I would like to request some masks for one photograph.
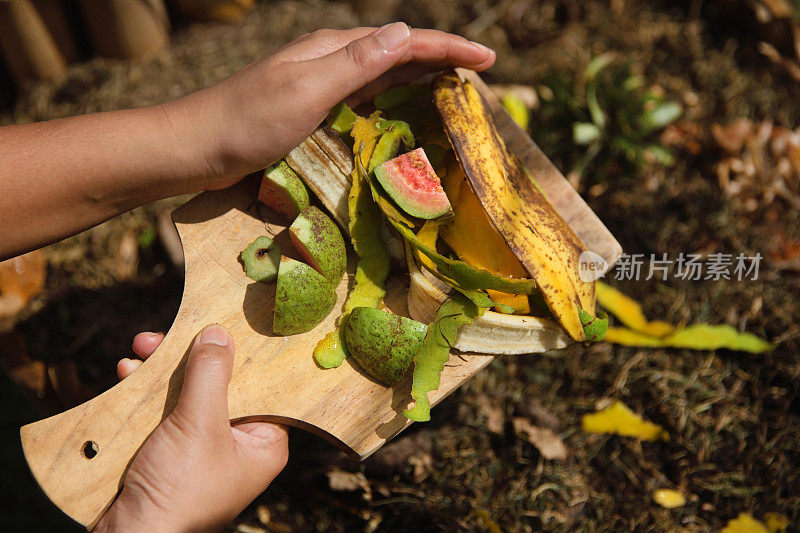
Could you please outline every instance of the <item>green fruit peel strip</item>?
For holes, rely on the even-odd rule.
[[[352,289],[349,293],[337,328],[320,341],[314,351],[315,360],[322,368],[332,368],[340,366],[348,355],[343,333],[345,323],[350,312],[357,307],[379,307],[386,293],[384,286],[390,267],[390,258],[376,229],[381,223],[381,211],[372,200],[370,191],[365,185],[362,174],[356,173],[353,177],[348,199],[349,229],[352,244],[359,258]],[[363,122],[354,131],[366,130],[369,134],[366,139],[361,139],[357,133],[355,140],[356,164],[363,169],[364,160],[372,164],[373,154],[381,143],[378,137],[378,115],[374,115],[368,119],[358,118],[358,121],[372,121],[373,131]],[[380,137],[397,135],[391,132],[381,133]]]
[[[582,309],[578,308],[578,312],[586,338],[588,342],[598,342],[604,340],[608,327],[609,320],[607,314],[602,311],[598,311],[596,317],[587,312]]]
[[[430,421],[430,402],[427,393],[438,389],[440,382],[440,375],[449,359],[451,347],[455,339],[456,332],[460,326],[472,323],[475,318],[483,314],[485,309],[478,307],[470,300],[460,293],[455,293],[451,298],[447,300],[439,307],[435,320],[430,326],[420,349],[414,359],[414,365],[411,396],[415,399],[415,405],[403,413],[410,420],[421,422]]]
[[[497,306],[503,312],[513,313],[513,308],[509,306],[495,302],[485,292],[476,290],[468,290],[462,287],[454,280],[438,272],[434,264],[428,258],[412,248],[410,244],[406,241],[406,253],[413,256],[420,268],[424,268],[437,278],[460,292],[470,299],[479,307],[483,307],[488,308]],[[434,220],[428,220],[416,234],[416,238],[423,244],[431,249],[435,249],[438,236],[439,222]]]

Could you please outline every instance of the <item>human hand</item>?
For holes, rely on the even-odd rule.
[[[178,402],[171,414],[157,427],[135,457],[126,475],[121,493],[98,523],[95,531],[203,531],[220,528],[229,522],[269,485],[286,464],[288,456],[287,433],[282,426],[270,423],[254,422],[231,425],[228,418],[227,389],[231,376],[234,350],[233,339],[222,326],[212,325],[203,329],[194,340],[186,365],[184,382]],[[163,339],[162,334],[144,333],[136,336],[133,342],[134,353],[145,359],[152,354]],[[127,378],[142,362],[124,358],[118,363],[117,371],[121,379]]]
[[[268,166],[299,144],[323,121],[331,108],[343,99],[356,104],[391,86],[409,82],[427,72],[458,66],[480,71],[490,67],[495,62],[495,52],[459,36],[434,30],[410,29],[403,23],[397,22],[378,28],[358,28],[347,30],[321,30],[300,37],[275,53],[245,67],[218,84],[166,105],[170,123],[183,130],[179,137],[191,138],[191,145],[201,148],[207,178],[203,182],[203,189],[225,188],[245,175]]]

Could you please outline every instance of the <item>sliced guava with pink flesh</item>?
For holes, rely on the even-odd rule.
[[[414,150],[385,162],[375,168],[375,175],[381,185],[398,206],[411,216],[424,219],[436,219],[452,213],[452,207],[442,186],[440,178],[436,174],[422,147]]]

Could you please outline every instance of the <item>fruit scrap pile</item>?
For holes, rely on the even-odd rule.
[[[336,301],[334,289],[343,276],[346,260],[343,239],[333,220],[310,204],[302,179],[347,229],[359,262],[337,328],[320,341],[313,355],[322,368],[338,367],[349,355],[374,379],[387,386],[395,385],[413,363],[412,407],[404,413],[411,420],[424,421],[430,418],[429,392],[439,388],[440,377],[452,349],[476,353],[507,354],[535,353],[564,347],[572,342],[591,342],[603,339],[608,319],[595,311],[595,287],[578,276],[578,258],[584,246],[517,159],[508,152],[477,89],[451,72],[438,76],[431,85],[412,85],[388,90],[375,98],[374,107],[361,116],[342,103],[330,114],[328,134],[338,136],[337,142],[317,142],[300,157],[291,156],[266,171],[259,199],[294,220],[290,228],[291,239],[307,263],[282,258],[274,243],[262,236],[241,254],[249,276],[262,282],[278,278],[274,320],[274,333],[287,335],[305,332],[317,326],[331,311]],[[393,266],[391,250],[405,250],[404,261],[399,261],[409,277],[408,306],[411,319],[384,311],[385,284]],[[327,165],[353,160],[341,187],[324,174]],[[320,158],[312,164],[300,163],[303,158]]]

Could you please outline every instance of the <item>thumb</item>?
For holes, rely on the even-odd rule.
[[[352,41],[342,48],[327,55],[308,62],[308,66],[312,68],[312,77],[324,78],[322,85],[328,88],[334,104],[353,93],[389,70],[401,60],[411,43],[411,31],[404,22],[395,22],[384,26],[366,36]]]
[[[224,327],[216,324],[212,324],[203,329],[196,337],[191,348],[185,368],[185,378],[178,402],[173,413],[186,421],[190,421],[193,427],[202,428],[228,427],[229,421],[227,399],[227,391],[232,372],[234,348],[233,339]]]

